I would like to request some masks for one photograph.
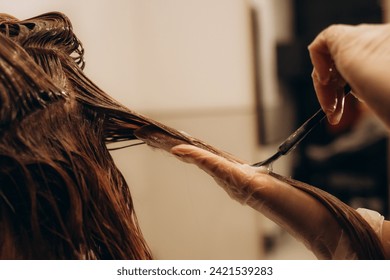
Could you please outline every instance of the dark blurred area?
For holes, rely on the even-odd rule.
[[[331,126],[325,121],[317,128],[300,145],[295,153],[297,158],[294,164],[293,177],[323,189],[332,194],[353,207],[364,207],[376,210],[389,218],[387,164],[388,158],[388,141],[386,128],[363,104],[352,96],[348,96],[344,115],[339,125]],[[326,1],[314,0],[294,0],[294,41],[277,45],[279,80],[291,93],[297,115],[296,120],[296,128],[300,125],[318,109],[319,105],[313,88],[311,79],[312,65],[309,58],[307,47],[319,32],[331,24],[339,24],[381,23],[383,19],[380,1],[366,0],[330,0]]]

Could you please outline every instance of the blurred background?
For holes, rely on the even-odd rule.
[[[306,47],[321,30],[333,23],[376,23],[388,21],[390,1],[358,0],[339,1],[301,0],[73,0],[62,1],[56,0],[0,0],[0,11],[24,19],[49,11],[61,11],[71,19],[75,32],[83,43],[86,51],[86,73],[101,88],[131,109],[188,133],[251,163],[259,161],[272,154],[282,140],[319,108],[311,82],[310,74],[312,69]],[[167,154],[142,145],[112,152],[113,157],[129,183],[140,225],[156,259],[313,259],[313,255],[302,245],[262,215],[233,201],[206,175],[195,167],[183,164]],[[347,103],[345,116],[340,125],[331,127],[325,122],[292,153],[273,165],[275,172],[307,182],[332,193],[353,207],[368,207],[389,216],[388,157],[387,133],[382,124],[361,103],[351,98]]]

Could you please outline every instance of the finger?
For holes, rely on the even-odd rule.
[[[310,58],[315,69],[317,73],[318,79],[320,83],[325,84],[329,83],[332,78],[332,73],[328,70],[338,65],[339,61],[338,53],[345,40],[345,34],[349,31],[351,27],[347,25],[337,24],[339,25],[333,25],[327,28],[318,35],[308,47]]]
[[[258,210],[262,208],[263,202],[260,196],[267,192],[267,188],[272,188],[275,184],[275,180],[271,180],[272,177],[261,173],[267,173],[266,168],[253,167],[249,165],[232,162],[222,157],[196,147],[189,145],[180,145],[171,149],[171,152],[182,160],[188,163],[192,163],[196,165],[214,178],[214,179],[228,194],[231,198],[243,204],[248,204],[252,207]],[[257,191],[258,197],[252,200],[252,195]]]
[[[322,110],[326,113],[329,123],[334,125],[339,123],[343,113],[345,96],[344,89],[345,83],[343,79],[339,75],[331,80],[330,80],[328,84],[321,84],[317,78],[315,70],[314,69],[312,75],[313,83],[317,97],[320,103]]]
[[[336,98],[337,102],[335,111],[332,113],[328,119],[330,119],[329,122],[334,125],[339,123],[343,114],[344,110],[345,99],[344,86],[338,86],[336,90]]]
[[[312,43],[308,46],[310,57],[314,67],[312,74],[313,83],[316,93],[318,99],[324,112],[326,113],[328,120],[331,124],[338,124],[343,113],[344,103],[344,91],[345,81],[338,71],[335,64],[338,64],[337,55],[340,43],[341,36],[346,33],[347,26],[343,25],[333,25],[320,33]]]
[[[266,168],[257,168],[244,164],[240,164],[232,162],[224,158],[207,151],[191,145],[184,144],[173,147],[170,152],[186,163],[193,163],[213,177],[218,179],[226,184],[237,186],[241,186],[247,184],[249,178],[260,172],[266,172]]]
[[[333,61],[331,56],[325,30],[318,35],[312,43],[308,47],[310,58],[314,68],[313,75],[315,72],[316,81],[320,84],[327,85],[330,80],[331,76],[329,70],[332,66],[334,62]]]
[[[318,35],[312,43],[308,47],[310,56],[313,66],[312,78],[314,87],[316,94],[321,106],[322,110],[326,113],[328,120],[331,124],[334,124],[336,120],[334,120],[333,115],[336,109],[337,105],[337,98],[336,93],[333,88],[330,84],[332,74],[330,70],[334,64],[329,48],[326,34],[325,30]]]
[[[316,69],[313,69],[312,76],[314,88],[318,99],[323,110],[328,116],[334,112],[336,108],[337,104],[337,100],[336,95],[332,86],[328,83],[325,84],[320,81]]]
[[[185,162],[195,164],[200,168],[205,171],[210,175],[214,177],[221,177],[230,171],[236,168],[236,163],[231,162],[224,158],[214,154],[210,152],[191,145],[182,144],[174,147],[171,149],[171,153],[173,154],[181,160]]]

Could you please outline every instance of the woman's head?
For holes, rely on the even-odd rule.
[[[129,189],[122,175],[115,165],[106,146],[106,128],[108,123],[111,131],[121,128],[112,124],[110,114],[114,111],[126,111],[87,78],[82,71],[84,65],[82,45],[74,34],[69,19],[60,13],[49,13],[20,22],[12,16],[0,15],[0,191],[0,258],[21,259],[79,259],[83,258],[149,259],[151,255],[138,226]]]

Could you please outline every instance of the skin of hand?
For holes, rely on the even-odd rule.
[[[314,87],[319,101],[323,110],[326,112],[328,119],[331,124],[337,124],[340,120],[343,110],[343,88],[346,82],[350,85],[355,96],[366,103],[386,124],[390,129],[390,114],[387,112],[390,107],[390,81],[389,76],[390,54],[390,24],[363,24],[358,26],[344,25],[332,25],[320,33],[308,47],[310,56],[314,67],[312,75]]]
[[[320,259],[332,259],[336,257],[334,254],[339,242],[342,230],[337,222],[327,209],[315,199],[306,193],[267,174],[264,170],[245,164],[235,163],[209,152],[193,146],[182,144],[172,148],[170,152],[184,162],[195,164],[214,178],[219,185],[228,193],[230,197],[236,200],[242,204],[246,204],[265,215],[286,230],[296,238],[301,241]],[[347,249],[348,253],[353,252],[349,245],[349,239],[344,245]]]

